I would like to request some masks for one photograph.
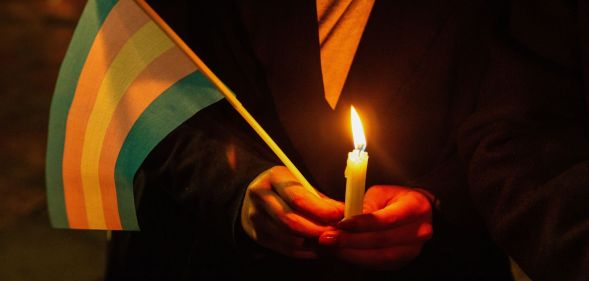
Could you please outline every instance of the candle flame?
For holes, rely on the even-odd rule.
[[[364,151],[366,147],[366,140],[362,123],[358,114],[353,106],[351,106],[351,123],[355,149],[359,150]]]

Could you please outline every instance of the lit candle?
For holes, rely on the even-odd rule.
[[[354,142],[354,150],[348,153],[347,164],[345,171],[346,183],[345,208],[344,217],[349,218],[355,215],[362,214],[363,208],[363,200],[365,189],[365,182],[368,158],[367,152],[365,152],[366,144],[366,140],[362,124],[358,115],[353,106],[351,108],[351,123]]]

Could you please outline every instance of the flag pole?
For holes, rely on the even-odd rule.
[[[188,46],[144,0],[134,0],[144,11],[189,58],[195,63],[197,67],[215,86],[224,96],[231,105],[245,120],[254,130],[278,157],[305,189],[317,196],[319,196],[318,192],[316,191],[292,162],[249,112],[245,108],[228,87],[218,78]]]

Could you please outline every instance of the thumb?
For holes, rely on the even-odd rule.
[[[386,207],[386,206],[394,196],[394,192],[391,192],[390,186],[383,186],[377,185],[370,187],[367,191],[364,196],[363,205],[363,214],[371,213],[375,212]]]

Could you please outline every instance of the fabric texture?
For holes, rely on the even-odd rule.
[[[372,8],[374,4],[374,0],[351,0],[347,1],[317,0],[317,14],[319,29],[319,40],[321,56],[321,64],[325,98],[332,109],[335,108],[343,87]]]
[[[224,98],[188,57],[143,10],[134,0],[115,1],[89,1],[80,20],[70,47],[61,69],[51,110],[47,162],[47,182],[48,200],[51,220],[54,227],[82,229],[138,230],[133,193],[133,179],[137,170],[150,151],[171,131],[201,109]]]

